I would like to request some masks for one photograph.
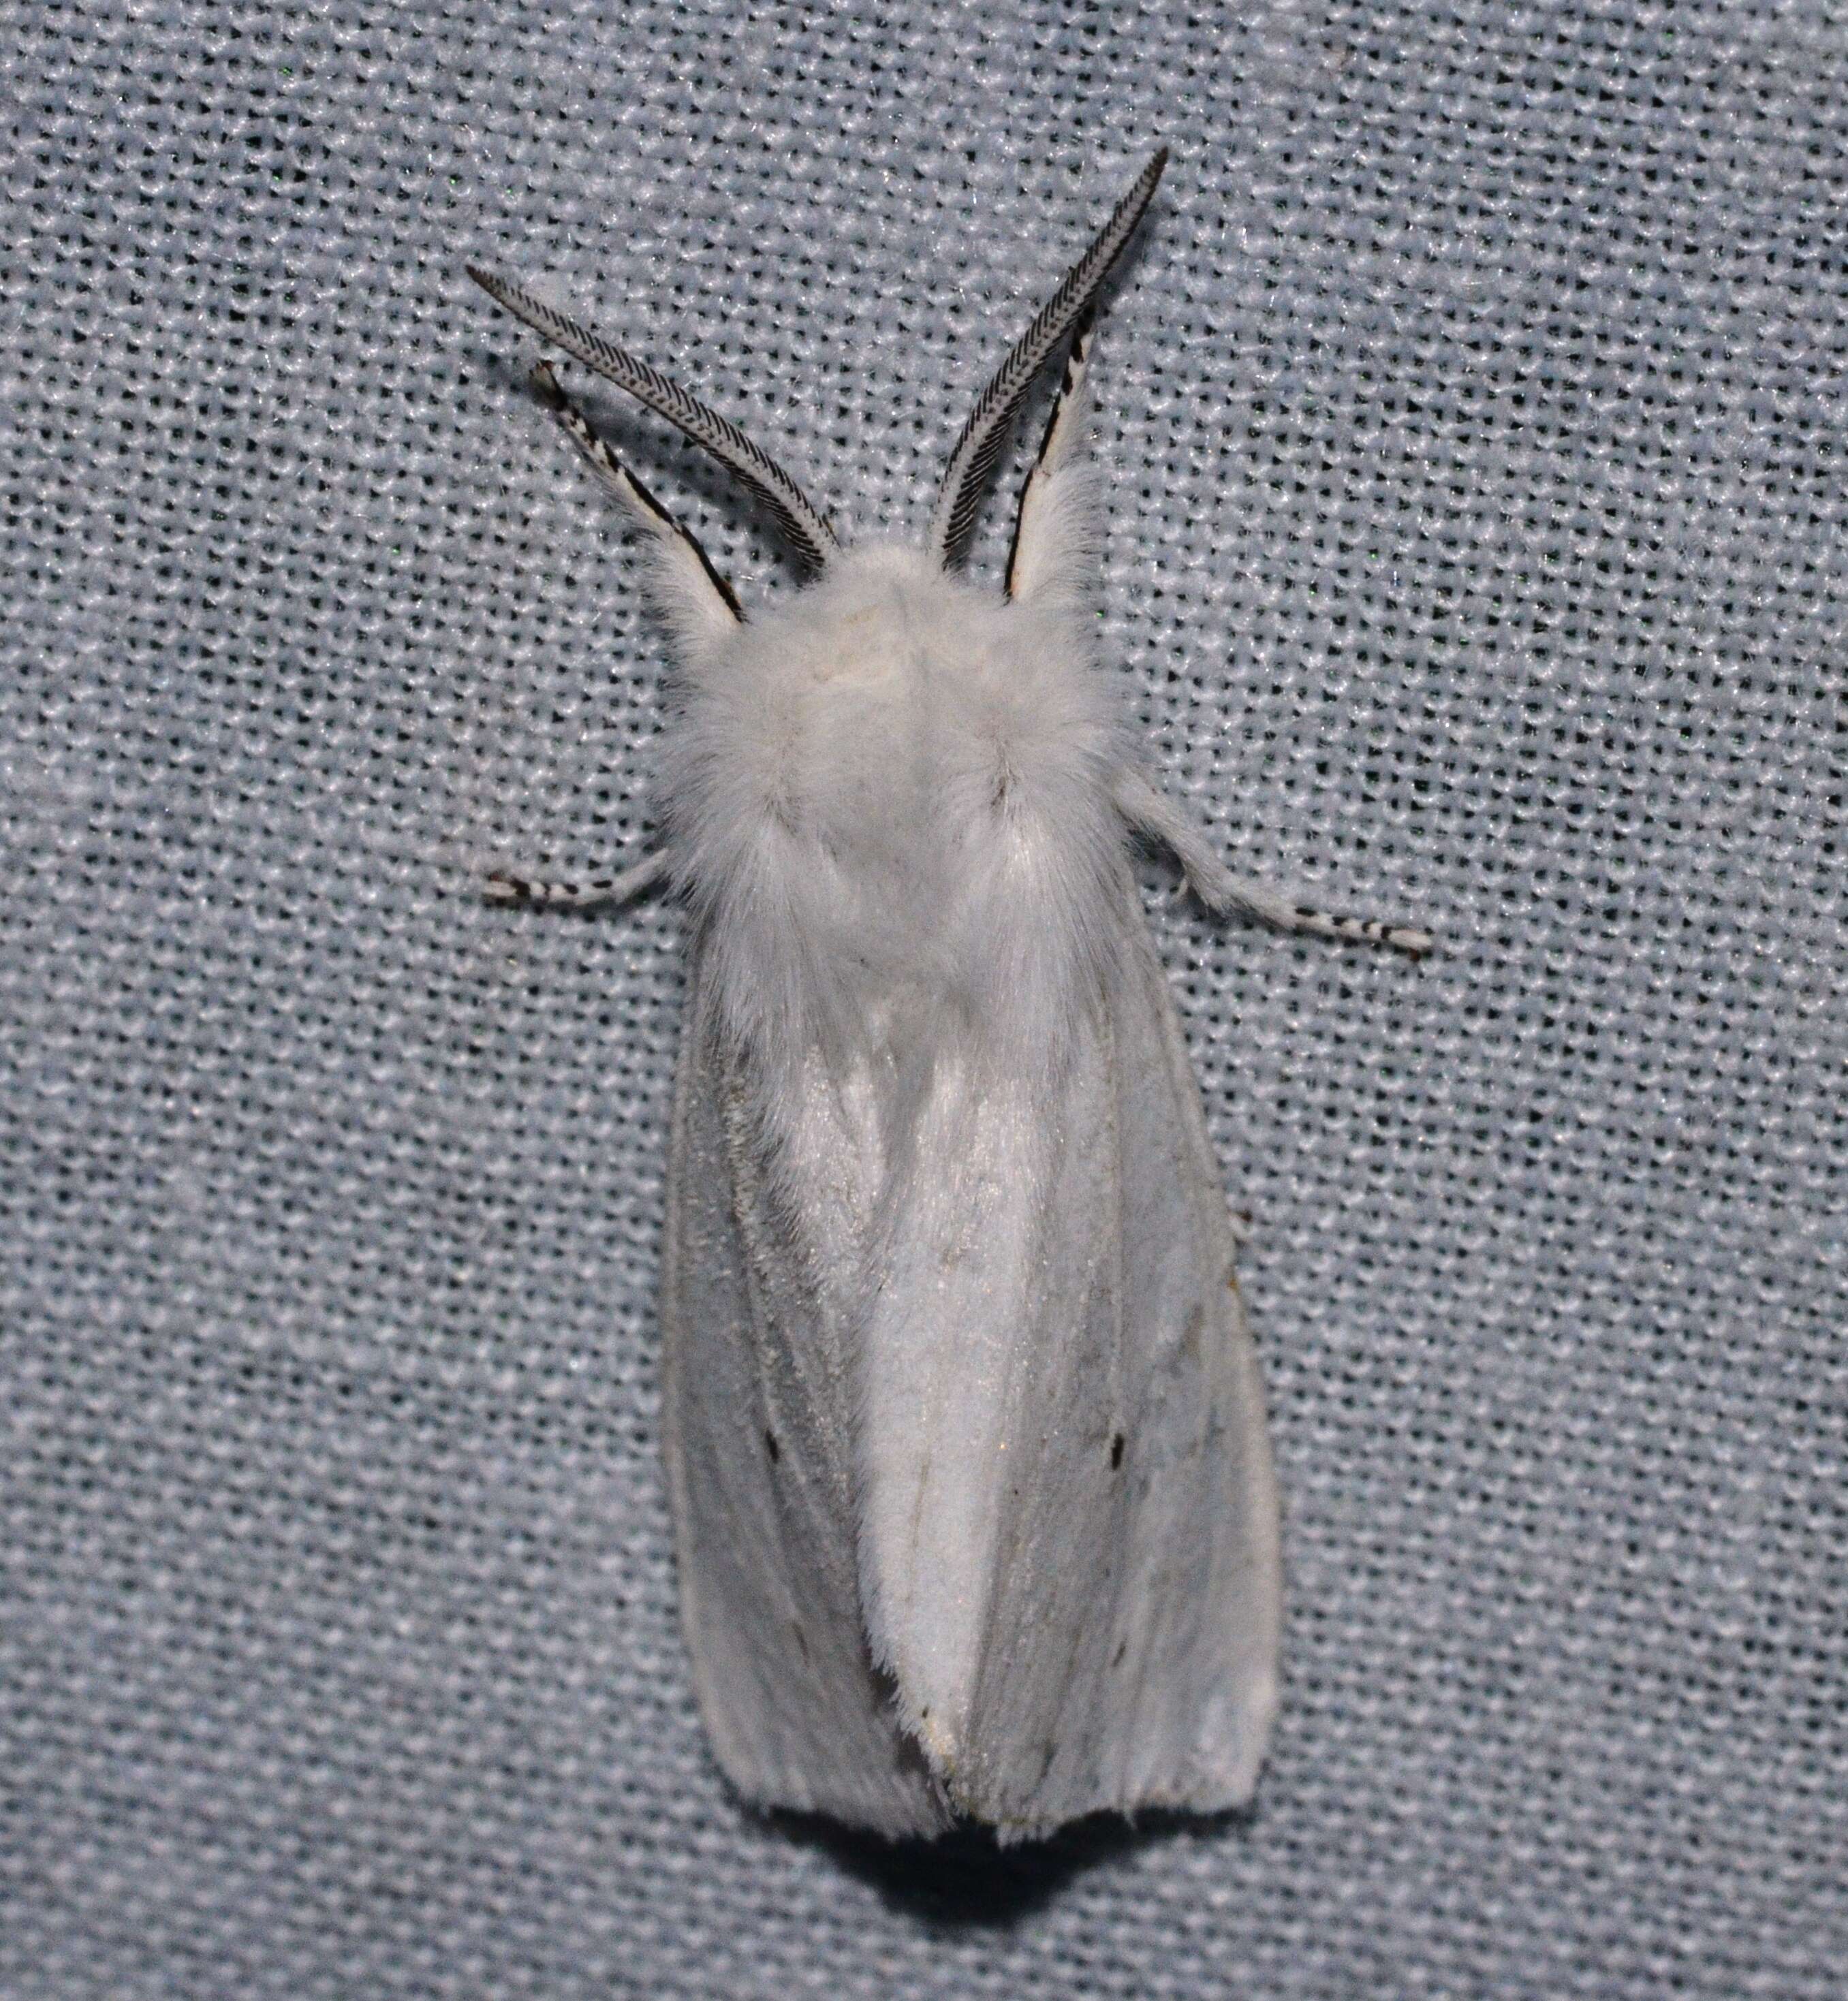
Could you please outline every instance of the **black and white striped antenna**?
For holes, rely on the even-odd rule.
[[[1084,320],[1150,204],[1168,157],[1164,147],[1154,155],[1082,256],[1072,266],[979,397],[948,461],[931,526],[929,549],[946,568],[958,563],[966,551],[983,493],[1006,442],[1014,418],[1036,376],[1063,341]]]
[[[738,427],[665,375],[516,284],[482,266],[471,263],[468,275],[494,299],[534,329],[675,426],[719,461],[765,506],[784,534],[812,565],[820,569],[840,545],[829,520],[783,469]]]

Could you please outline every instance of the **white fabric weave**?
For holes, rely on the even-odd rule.
[[[1844,1084],[1848,19],[1834,4],[925,5],[4,5],[7,617],[0,680],[0,1994],[38,1997],[1136,1997],[1826,1996],[1848,1963]],[[578,872],[642,852],[661,663],[618,519],[522,386],[534,345],[462,279],[466,254],[525,273],[745,425],[847,523],[923,528],[941,460],[980,381],[1157,141],[1175,157],[1094,350],[1111,511],[1104,630],[1158,762],[1236,866],[1442,934],[1427,963],[1207,922],[1154,860],[1143,872],[1236,1202],[1287,1509],[1285,1707],[1256,1810],[1229,1825],[1083,1831],[1048,1850],[886,1855],[741,1811],[704,1752],[679,1641],[657,1439],[653,1305],[682,925],[660,901],[613,916],[506,913],[475,893],[481,862]],[[791,579],[750,510],[667,431],[564,370],[618,444],[747,598]],[[999,570],[1019,454],[973,555]]]

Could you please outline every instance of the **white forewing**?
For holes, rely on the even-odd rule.
[[[1227,1808],[1250,1796],[1275,1710],[1280,1587],[1276,1505],[1256,1363],[1237,1291],[1230,1226],[1174,1012],[1136,900],[1127,890],[1108,1002],[1067,1094],[1072,1144],[1056,1158],[1043,1199],[1039,1284],[1013,1304],[1023,1348],[1004,1532],[997,1550],[976,1689],[954,1790],[959,1804],[1006,1832],[1028,1834],[1098,1809]]]
[[[1233,1804],[1249,1794],[1274,1703],[1279,1589],[1275,1507],[1254,1359],[1237,1306],[1229,1226],[1169,1000],[1128,885],[1122,886],[1117,970],[1082,1017],[1063,1059],[1038,1079],[972,1079],[947,1045],[925,1090],[895,1103],[860,1075],[812,1063],[800,1093],[768,1094],[698,1006],[690,1019],[671,1169],[665,1413],[687,1626],[701,1702],[722,1765],[750,1797],[827,1811],[893,1835],[934,1832],[955,1811],[1022,1836],[1094,1810]]]
[[[682,1616],[701,1712],[721,1765],[745,1796],[762,1804],[825,1812],[894,1837],[937,1832],[950,1821],[941,1788],[893,1712],[889,1680],[872,1659],[858,1585],[853,1328],[833,1277],[852,1266],[865,1209],[856,1140],[824,1088],[813,1093],[804,1162],[764,1138],[762,1079],[729,1057],[700,997],[696,973],[682,1052],[670,1160],[663,1295],[664,1444],[676,1530]],[[778,1183],[793,1170],[812,1174],[792,1212]]]

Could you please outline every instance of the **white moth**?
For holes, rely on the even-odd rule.
[[[663,756],[660,850],[611,879],[578,885],[492,879],[505,900],[575,904],[624,897],[666,875],[688,898],[697,941],[670,1157],[664,1290],[664,1422],[684,1623],[700,1706],[721,1766],[747,1798],[909,1837],[971,1820],[1018,1839],[1098,1810],[1227,1808],[1251,1793],[1277,1699],[1279,1522],[1256,1366],[1236,1288],[1234,1236],[1182,1042],[1128,864],[1130,834],[1165,844],[1203,902],[1292,929],[1425,949],[1425,933],[1321,913],[1232,875],[1147,778],[1094,649],[1098,485],[1081,452],[1090,318],[1098,292],[1149,204],[1166,158],[1157,155],[1001,366],[953,448],[923,548],[883,541],[847,548],[790,476],[728,422],[648,366],[504,278],[470,267],[495,300],[710,450],[760,499],[819,576],[795,597],[748,617],[691,535],[608,451],[542,364],[536,379],[569,437],[642,524],[678,670],[677,717]],[[958,573],[977,506],[1023,398],[1061,347],[1070,358],[1038,461],[1025,484],[1004,593]]]

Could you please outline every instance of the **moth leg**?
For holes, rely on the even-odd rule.
[[[1335,939],[1385,944],[1415,957],[1432,950],[1434,937],[1422,929],[1323,911],[1261,882],[1233,875],[1204,838],[1172,803],[1138,774],[1126,771],[1116,780],[1112,795],[1119,810],[1133,830],[1173,852],[1195,894],[1216,914],[1237,909],[1279,929]]]
[[[662,555],[680,566],[691,583],[695,575],[712,600],[708,611],[723,624],[743,623],[743,611],[730,585],[715,569],[698,539],[621,461],[563,390],[550,366],[541,360],[532,370],[533,385],[565,433],[600,482],[616,496],[662,546]]]
[[[627,901],[651,886],[665,873],[668,865],[666,854],[659,851],[615,875],[577,883],[538,880],[496,872],[486,875],[483,892],[492,901],[513,905],[579,909]]]
[[[533,385],[589,468],[656,538],[665,558],[676,563],[687,579],[697,577],[705,610],[729,625],[741,621],[742,613],[729,585],[719,575],[698,541],[621,462],[562,389],[550,366],[541,361],[533,368]],[[666,858],[659,852],[614,875],[579,883],[540,880],[496,871],[486,875],[483,891],[491,900],[510,905],[579,910],[627,901],[653,885],[666,871]]]
[[[1021,490],[1006,575],[1006,595],[1014,600],[1037,594],[1048,572],[1056,570],[1060,523],[1053,496],[1055,475],[1077,454],[1090,404],[1085,386],[1095,313],[1088,310],[1075,328],[1063,378],[1035,465]]]

